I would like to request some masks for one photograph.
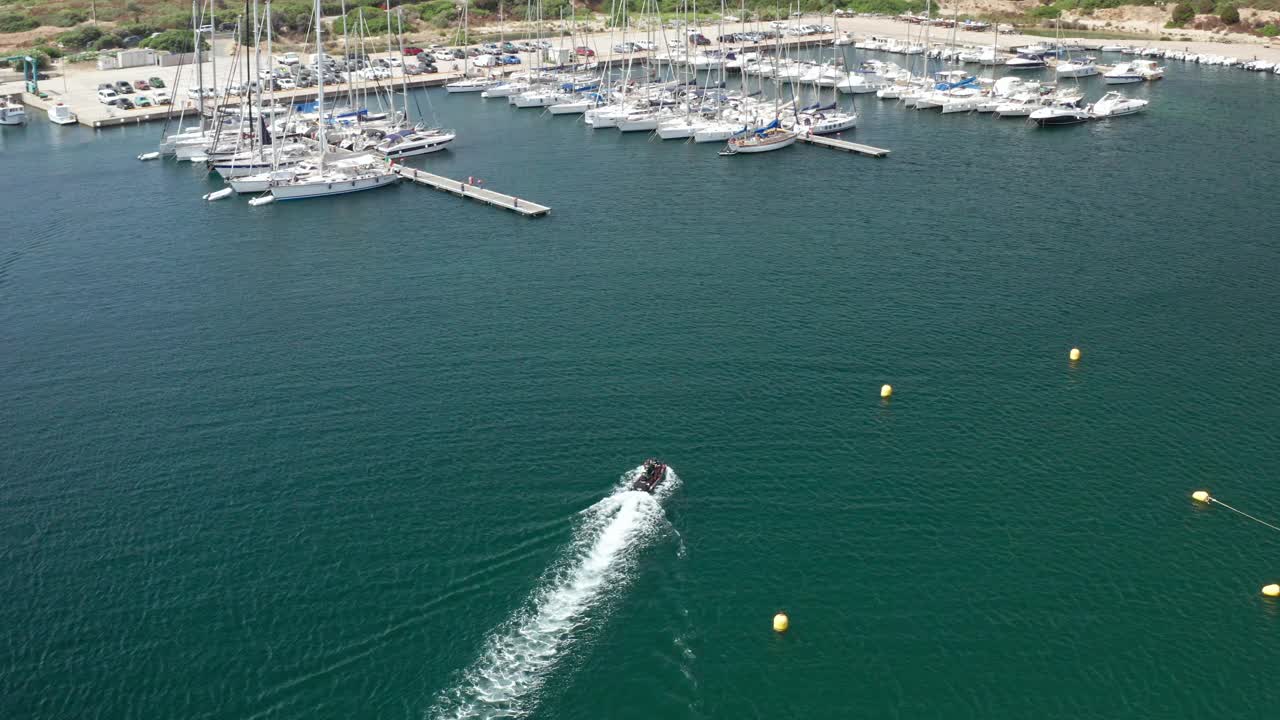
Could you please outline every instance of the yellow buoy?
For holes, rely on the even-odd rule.
[[[1211,498],[1208,492],[1203,490],[1193,492],[1192,497],[1196,501],[1204,503],[1208,503]]]
[[[787,631],[789,627],[789,618],[784,612],[778,612],[773,619],[773,628],[775,632],[782,633]]]
[[[1270,597],[1280,597],[1280,584],[1270,584],[1263,587],[1261,591],[1263,595]]]
[[[892,385],[886,384],[882,386],[880,392],[880,396],[886,399],[892,396],[893,390]]]
[[[1072,348],[1069,353],[1069,359],[1072,361],[1079,361],[1081,357],[1081,351],[1077,348]]]

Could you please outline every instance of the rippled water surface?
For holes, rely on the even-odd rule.
[[[531,221],[415,186],[264,208],[199,199],[216,186],[191,166],[133,160],[156,143],[158,125],[95,132],[43,123],[0,130],[0,625],[0,716],[7,718],[436,718],[511,714],[535,718],[1230,718],[1274,714],[1280,607],[1257,593],[1280,576],[1276,533],[1187,497],[1200,487],[1264,519],[1280,519],[1276,300],[1280,285],[1280,233],[1276,233],[1280,77],[1175,65],[1164,82],[1130,91],[1153,100],[1147,115],[1046,132],[982,116],[944,117],[859,97],[859,140],[894,151],[881,161],[802,146],[759,157],[717,158],[714,146],[651,141],[470,97],[429,96],[436,114],[462,133],[452,150],[422,164],[553,206],[551,217]],[[680,474],[661,504],[625,491],[623,476],[653,454]],[[793,618],[785,637],[768,629],[778,608]]]

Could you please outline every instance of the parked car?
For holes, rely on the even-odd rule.
[[[710,39],[700,33],[698,34],[691,34],[689,37],[689,42],[699,46],[710,45],[711,43]]]
[[[97,87],[97,91],[109,90],[114,92],[114,85],[111,83],[100,83]]]
[[[460,48],[456,48],[449,51],[451,54],[453,59],[465,59],[467,56],[467,52]],[[471,48],[477,55],[479,52],[477,48]]]
[[[121,80],[116,82],[114,86],[117,93],[122,95],[127,94],[132,94],[134,91],[133,87],[126,81]]]
[[[404,48],[403,54],[407,56],[416,56],[421,54],[424,52],[423,48],[412,46]]]
[[[278,90],[291,90],[296,89],[297,85],[292,78],[279,78],[275,80]]]
[[[151,89],[151,87],[147,81],[139,79],[133,83],[134,88],[139,91],[146,91]]]
[[[145,95],[139,95],[135,100],[137,107],[151,107],[152,103],[151,99]]]
[[[297,52],[290,52],[282,55],[277,58],[277,62],[283,65],[294,65],[299,64],[301,60]]]
[[[637,40],[632,43],[638,50],[647,51],[652,51],[656,49],[657,45],[653,42],[645,40]]]
[[[633,52],[637,49],[634,43],[628,42],[616,44],[613,48],[614,53],[624,54]]]
[[[116,98],[108,103],[109,104],[124,110],[131,110],[135,108],[133,102],[126,97],[121,96]]]
[[[585,46],[580,46],[575,48],[575,53],[580,56],[589,57],[594,57],[596,53],[593,49]]]
[[[519,57],[515,55],[505,55],[500,58],[500,63],[504,65],[516,65],[522,63]]]
[[[171,99],[167,90],[158,90],[153,93],[153,100],[156,105],[171,105]]]
[[[120,96],[110,87],[102,87],[100,86],[97,92],[97,95],[100,102],[104,104],[110,104]]]
[[[154,89],[161,88],[165,88],[166,84],[162,78],[158,77],[151,77],[148,81],[149,85]]]

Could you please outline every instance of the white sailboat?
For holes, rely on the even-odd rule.
[[[399,175],[391,170],[390,161],[375,160],[362,161],[358,158],[350,158],[326,164],[327,146],[324,95],[324,83],[318,83],[317,105],[322,115],[317,131],[320,150],[315,172],[305,175],[269,181],[270,194],[277,200],[296,200],[360,192],[390,185],[398,181]],[[314,0],[313,14],[315,18],[316,46],[322,49],[322,14],[319,0]]]

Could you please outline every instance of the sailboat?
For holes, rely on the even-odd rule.
[[[460,93],[482,92],[500,83],[500,81],[487,75],[480,77],[469,77],[471,67],[470,55],[464,56],[463,79],[449,83],[444,86],[447,93],[453,94]],[[469,2],[463,2],[463,28],[462,33],[464,46],[469,40]],[[387,3],[388,8],[391,3]]]
[[[316,169],[314,173],[269,182],[271,196],[278,200],[295,200],[343,194],[374,189],[390,185],[398,181],[399,175],[391,170],[390,161],[365,161],[360,158],[351,158],[326,164],[326,154],[329,150],[325,129],[329,123],[325,114],[324,93],[324,83],[318,83],[317,104],[321,114],[317,134],[319,153]],[[323,49],[320,0],[314,0],[314,12],[317,49]]]

